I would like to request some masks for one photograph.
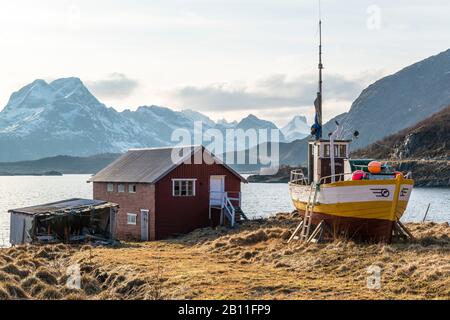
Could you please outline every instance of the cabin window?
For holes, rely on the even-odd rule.
[[[130,225],[136,225],[137,221],[137,214],[129,213],[127,213],[127,224]]]
[[[108,183],[107,186],[107,192],[113,192],[114,190],[114,184],[112,183]]]
[[[345,158],[347,157],[347,146],[345,145],[340,145],[339,147],[340,157]]]
[[[136,193],[136,185],[134,184],[129,184],[128,187],[128,192],[131,193]]]
[[[339,157],[339,145],[334,145],[334,157]]]
[[[326,158],[330,157],[330,146],[331,145],[327,144],[325,145],[324,146],[324,157]]]
[[[173,185],[173,196],[178,197],[184,197],[195,196],[195,179],[174,179],[173,181],[172,179]]]
[[[118,192],[120,193],[124,193],[125,191],[125,185],[123,184],[119,184],[118,187]]]

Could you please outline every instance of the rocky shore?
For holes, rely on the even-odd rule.
[[[391,165],[396,168],[400,171],[410,171],[413,173],[413,177],[416,187],[450,187],[450,161],[444,160],[407,160],[397,161],[386,161]]]

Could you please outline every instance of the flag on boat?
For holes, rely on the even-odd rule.
[[[315,122],[312,126],[311,129],[311,133],[318,141],[322,136],[322,127],[319,119],[321,119],[321,95],[322,94],[318,93],[314,103],[316,113],[315,116]]]

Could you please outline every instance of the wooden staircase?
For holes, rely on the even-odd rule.
[[[212,204],[210,199],[210,216],[211,216],[211,209],[218,209],[221,211],[220,220],[220,224],[224,225],[227,219],[231,227],[234,227],[237,222],[244,220],[248,220],[247,216],[246,216],[241,207],[241,192],[223,192],[221,195],[221,204],[216,203]],[[217,199],[217,195],[214,196],[209,198],[212,199]]]
[[[242,210],[240,206],[235,206],[235,208],[234,206],[236,214],[241,218],[238,220],[243,220],[247,221],[249,220],[245,213]]]

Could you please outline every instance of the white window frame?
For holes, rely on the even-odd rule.
[[[107,186],[107,192],[114,192],[114,183],[108,183]]]
[[[348,155],[348,146],[345,144],[339,144],[339,149],[340,157],[342,158],[346,158],[348,157],[347,153]],[[343,150],[344,149],[346,150]],[[343,151],[345,152],[342,152]]]
[[[338,144],[334,145],[334,156],[335,158],[339,158],[340,156],[340,146],[341,145]]]
[[[131,213],[127,213],[127,225],[137,225],[137,214]],[[129,220],[131,219],[129,218],[133,218],[134,220],[134,222]]]
[[[331,157],[331,148],[330,144],[324,144],[323,147],[323,158],[327,158]]]
[[[117,187],[117,192],[120,193],[125,193],[125,184],[118,184]],[[123,191],[121,191],[121,187],[123,187]]]
[[[136,193],[137,189],[137,188],[136,184],[128,184],[128,192],[131,193]]]
[[[189,178],[185,178],[187,179],[172,179],[172,196],[175,197],[195,197],[196,195],[196,183],[197,179]],[[175,192],[175,183],[178,182],[192,182],[193,184],[192,193],[194,194],[190,195],[176,195]]]

